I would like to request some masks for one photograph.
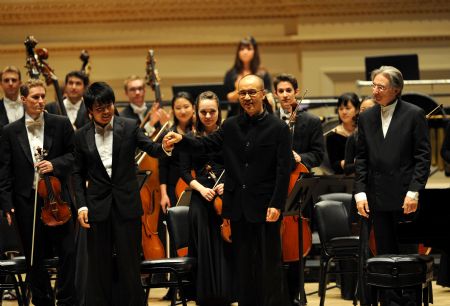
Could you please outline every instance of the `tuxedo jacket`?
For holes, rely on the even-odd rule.
[[[300,155],[302,163],[309,169],[320,166],[323,160],[324,154],[324,140],[321,122],[318,117],[305,111],[299,111],[297,115],[294,128],[294,134],[292,140],[292,147],[294,151]],[[277,117],[281,119],[279,109],[275,113]]]
[[[3,130],[3,135],[1,139],[0,184],[0,201],[5,211],[9,211],[14,207],[32,204],[28,203],[22,203],[17,200],[18,196],[25,198],[31,197],[33,192],[34,168],[33,163],[24,116],[20,119],[6,126]],[[49,154],[44,158],[52,163],[54,170],[52,174],[60,180],[62,185],[63,199],[69,203],[70,199],[66,185],[67,177],[71,172],[74,160],[73,151],[73,136],[74,134],[72,126],[67,118],[51,114],[44,113],[44,140],[43,147]]]
[[[82,102],[78,111],[76,119],[74,123],[75,127],[79,129],[85,125],[90,122],[90,121],[87,110],[83,102]],[[53,102],[46,105],[45,108],[48,112],[54,114],[58,114],[58,107],[57,102]]]
[[[4,98],[0,99],[0,138],[2,134],[2,131],[3,127],[9,123],[9,118],[8,120],[6,109],[4,105]]]
[[[407,191],[418,191],[424,188],[428,178],[430,169],[430,148],[429,133],[424,111],[420,108],[407,102],[398,99],[386,136],[383,137],[380,105],[376,105],[368,110],[360,114],[358,125],[358,130],[355,184],[355,193],[366,192],[370,209],[377,211],[392,211],[401,209]]]
[[[120,216],[125,219],[138,218],[142,213],[139,187],[136,175],[135,154],[137,147],[155,158],[165,154],[160,144],[154,143],[139,129],[134,120],[115,116],[113,126],[113,140],[112,173],[110,178],[99,155],[95,141],[95,126],[93,122],[76,131],[75,136],[75,156],[74,177],[77,200],[77,207],[87,207],[89,211],[89,221],[103,221],[109,217],[111,208],[115,206]]]
[[[138,125],[140,125],[141,121],[138,115],[135,113],[134,112],[130,105],[128,105],[120,112],[120,116],[123,117],[132,119],[136,120]],[[151,104],[150,103],[146,103],[147,109],[145,113],[145,116],[151,108]]]
[[[182,146],[186,145],[196,152],[216,152],[222,150],[224,160],[225,174],[222,216],[238,222],[243,216],[248,222],[265,222],[268,206],[283,210],[286,202],[291,164],[291,140],[288,127],[284,122],[265,111],[262,115],[253,118],[243,114],[226,119],[218,131],[202,138],[183,137]]]

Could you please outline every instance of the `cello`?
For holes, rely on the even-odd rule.
[[[290,262],[299,261],[300,258],[299,253],[299,236],[298,231],[299,225],[299,219],[299,215],[291,216],[284,216],[282,221],[281,230],[283,257],[283,262]],[[301,216],[302,220],[302,248],[303,252],[302,257],[305,257],[309,252],[312,246],[312,233],[309,224],[309,220]],[[309,172],[305,165],[299,162],[291,173],[288,190],[288,194],[290,194],[299,178],[304,174]],[[292,138],[294,138],[294,131],[297,113],[300,109],[300,104],[307,92],[306,90],[298,103],[296,105],[289,118],[289,126]]]
[[[26,60],[26,67],[28,71],[30,78],[34,79],[38,79],[41,73],[44,77],[47,85],[53,84],[57,98],[57,106],[58,114],[67,117],[67,113],[64,104],[62,95],[57,76],[55,75],[53,70],[46,61],[48,58],[48,51],[46,48],[42,48],[34,49],[39,42],[32,36],[28,36],[25,41],[24,44],[26,48],[27,57]]]
[[[142,222],[142,246],[145,259],[160,259],[165,257],[165,252],[164,247],[158,235],[158,225],[160,209],[161,194],[160,189],[158,159],[151,157],[143,151],[136,156],[136,160],[139,170],[150,173],[140,191],[141,203],[142,201],[143,214],[141,218]],[[149,50],[146,63],[147,65],[146,70],[147,74],[146,77],[147,83],[153,90],[155,94],[155,103],[160,103],[161,97],[157,73],[154,67],[154,54],[153,50]],[[169,124],[167,121],[161,129],[153,139],[154,142],[157,142],[161,135]],[[144,126],[150,112],[147,115],[141,123],[140,128]]]

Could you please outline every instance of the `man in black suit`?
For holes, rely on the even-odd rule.
[[[89,77],[81,71],[72,71],[67,74],[65,78],[65,89],[64,91],[65,97],[63,101],[66,112],[75,131],[90,122],[87,112],[86,108],[83,102],[83,95],[85,90],[89,84]],[[58,106],[56,101],[47,105],[46,109],[49,113],[58,114]]]
[[[78,217],[81,226],[88,229],[87,235],[89,268],[86,306],[134,305],[144,305],[144,295],[140,280],[141,221],[142,209],[138,183],[134,166],[135,150],[139,148],[154,157],[169,154],[170,146],[153,143],[137,126],[134,120],[114,116],[115,106],[115,97],[112,88],[104,82],[96,82],[89,86],[84,95],[84,103],[93,120],[75,133],[75,155],[74,178],[77,197]]]
[[[30,80],[21,87],[21,96],[25,111],[25,115],[20,119],[8,125],[4,128],[1,140],[0,183],[0,201],[7,216],[8,221],[11,225],[11,214],[15,213],[16,218],[29,269],[27,277],[31,290],[34,305],[55,305],[48,272],[43,265],[43,258],[52,253],[52,247],[56,248],[59,258],[57,287],[56,291],[57,305],[73,305],[74,277],[74,237],[73,222],[71,218],[65,224],[53,227],[45,226],[39,216],[44,199],[37,197],[37,207],[34,202],[36,185],[35,178],[35,169],[41,174],[56,176],[61,182],[61,194],[63,201],[70,202],[66,185],[67,177],[71,170],[74,159],[73,154],[73,130],[68,119],[60,116],[44,113],[46,91],[44,83],[39,80]],[[44,149],[47,153],[44,160],[40,161],[34,156],[38,147]],[[34,251],[32,255],[32,243],[33,231],[35,231],[34,244]],[[33,215],[35,211],[36,225],[33,230]],[[31,266],[31,257],[34,261]]]
[[[240,306],[257,305],[267,306],[272,305],[289,305],[287,290],[283,279],[280,234],[281,213],[286,201],[291,165],[291,144],[288,126],[270,113],[263,107],[265,95],[263,79],[255,75],[247,75],[240,80],[238,87],[239,102],[245,113],[228,118],[219,130],[205,137],[196,139],[171,132],[166,135],[164,139],[171,139],[169,143],[185,140],[180,144],[181,148],[190,146],[191,150],[223,151],[225,166],[225,176],[222,218],[231,219],[232,235],[238,293],[237,300]]]
[[[356,161],[355,192],[355,197],[358,213],[364,217],[371,218],[374,230],[378,254],[398,254],[397,227],[398,221],[408,214],[415,212],[418,206],[418,192],[425,187],[430,172],[430,150],[429,133],[424,111],[420,108],[401,99],[401,94],[403,87],[403,78],[401,72],[393,66],[383,66],[372,72],[373,91],[373,97],[377,104],[360,115],[358,125],[358,141]]]
[[[150,117],[144,127],[147,134],[151,136],[159,126],[163,125],[164,123],[168,121],[170,116],[161,108],[160,108],[158,103],[150,104],[152,103],[145,103],[145,87],[144,80],[137,76],[133,75],[124,80],[124,87],[125,93],[129,100],[129,105],[120,112],[120,116],[136,120],[138,125],[141,125],[141,123],[147,115],[148,112],[151,112]]]
[[[19,69],[13,66],[8,66],[3,69],[0,75],[1,83],[1,87],[4,93],[4,97],[0,101],[0,136],[1,138],[2,128],[9,123],[13,122],[23,117],[24,112],[23,109],[22,102],[19,95],[19,91],[21,83],[21,74]]]
[[[320,119],[316,116],[300,109],[296,115],[293,130],[291,128],[292,146],[292,152],[295,163],[302,163],[309,169],[320,166],[324,156],[324,141],[322,127]],[[297,106],[297,102],[296,95],[299,95],[298,83],[295,77],[289,74],[282,74],[275,77],[274,82],[274,94],[277,97],[281,107],[274,114],[289,125],[289,120],[293,111]],[[299,279],[299,261],[286,263],[289,267],[287,272],[289,291],[292,302],[298,297]]]

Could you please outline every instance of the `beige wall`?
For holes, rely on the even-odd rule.
[[[144,75],[147,49],[154,48],[164,99],[170,99],[172,84],[222,81],[225,72],[233,63],[236,45],[239,39],[252,33],[260,44],[263,63],[273,75],[283,72],[293,73],[298,76],[302,89],[308,88],[310,96],[334,96],[346,91],[355,91],[360,94],[368,94],[368,89],[357,89],[355,81],[364,77],[364,56],[414,53],[418,53],[422,79],[450,78],[450,5],[443,1],[436,1],[426,5],[409,1],[355,1],[346,0],[313,2],[304,0],[254,1],[254,7],[249,9],[245,3],[231,1],[227,4],[217,0],[198,0],[182,1],[172,0],[138,1],[99,0],[95,2],[80,0],[75,6],[69,0],[51,1],[15,0],[3,0],[0,4],[0,25],[2,33],[0,40],[0,67],[12,64],[23,68],[25,61],[24,38],[32,33],[39,41],[38,47],[46,47],[49,51],[49,62],[61,80],[68,71],[80,68],[81,63],[78,59],[81,49],[87,49],[91,54],[92,69],[91,80],[108,82],[116,89],[117,100],[123,100],[122,79],[131,74]],[[405,91],[418,91],[430,93],[450,93],[450,85],[405,88]],[[439,98],[445,104],[450,106],[449,98]]]

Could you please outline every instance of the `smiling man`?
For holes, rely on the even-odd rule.
[[[399,254],[399,248],[397,238],[397,225],[404,215],[416,212],[418,205],[418,192],[425,187],[430,169],[430,147],[428,127],[424,111],[420,108],[401,99],[401,94],[403,87],[403,77],[399,70],[391,66],[383,66],[372,72],[372,88],[373,97],[377,104],[360,115],[358,123],[358,133],[355,184],[355,197],[358,213],[364,217],[371,219],[374,230],[377,250],[377,254]]]
[[[201,138],[194,138],[170,132],[164,139],[170,139],[169,143],[182,141],[180,147],[187,147],[196,152],[213,152],[222,150],[225,164],[225,176],[222,217],[231,220],[232,243],[238,292],[237,300],[240,306],[260,305],[265,306],[289,305],[287,291],[283,279],[280,232],[281,213],[286,201],[291,165],[291,146],[288,126],[282,121],[267,112],[264,101],[265,97],[263,80],[255,75],[247,75],[241,79],[238,85],[239,102],[245,113],[227,119],[218,131]]]
[[[86,306],[111,305],[144,305],[144,294],[140,280],[141,219],[142,207],[135,167],[135,154],[137,147],[155,158],[166,154],[172,148],[165,143],[161,144],[153,143],[136,124],[134,120],[115,116],[115,96],[111,87],[103,82],[95,82],[88,87],[84,95],[84,103],[93,120],[75,133],[75,156],[74,177],[78,211],[78,221],[87,231],[88,263],[89,267],[86,300]]]

